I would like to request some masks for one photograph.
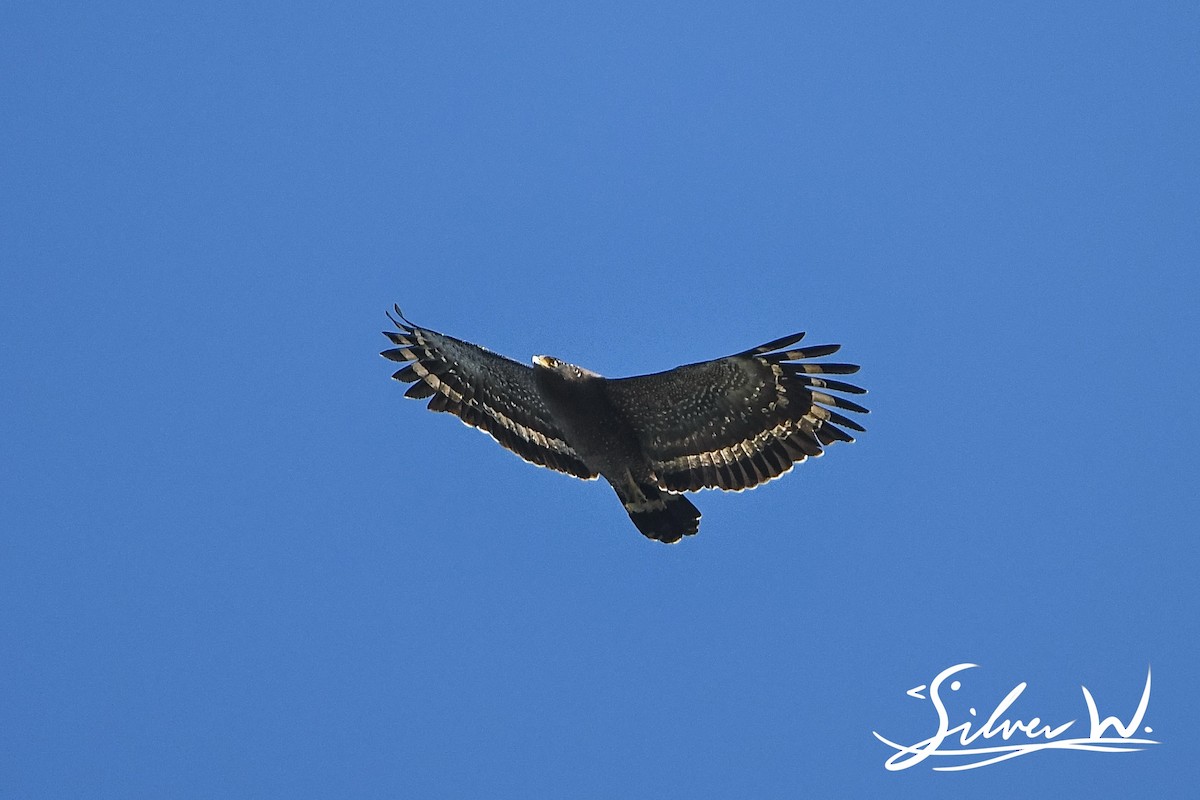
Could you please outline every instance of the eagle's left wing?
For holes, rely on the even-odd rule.
[[[413,385],[404,393],[408,397],[420,399],[430,397],[429,410],[453,413],[466,424],[486,432],[500,444],[530,462],[585,479],[596,477],[567,443],[535,387],[532,369],[474,344],[407,323],[397,306],[398,320],[392,319],[399,331],[383,331],[396,347],[380,353],[387,359],[408,365],[393,374],[393,378]]]
[[[865,408],[832,392],[863,394],[865,389],[820,375],[857,373],[858,365],[807,361],[836,352],[841,345],[824,345],[788,350],[803,337],[801,332],[728,357],[689,365],[655,374],[608,381],[609,396],[638,432],[643,450],[650,459],[661,488],[675,493],[706,488],[741,490],[755,486],[789,471],[794,464],[823,454],[823,447],[835,441],[854,441],[842,428],[863,431],[863,427],[837,410],[867,413]]]

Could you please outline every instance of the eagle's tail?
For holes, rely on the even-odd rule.
[[[640,532],[649,538],[666,543],[676,543],[685,535],[692,535],[698,532],[700,512],[686,497],[661,491],[655,486],[635,483],[624,491],[618,489],[618,494],[631,519]]]

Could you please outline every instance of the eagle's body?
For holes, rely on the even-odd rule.
[[[866,409],[829,391],[864,393],[856,386],[815,376],[856,372],[857,365],[797,362],[834,353],[838,344],[786,351],[805,334],[793,335],[735,355],[650,375],[614,380],[547,356],[536,356],[530,368],[477,346],[409,323],[401,315],[397,332],[384,332],[398,347],[384,352],[384,357],[409,364],[392,377],[413,384],[405,395],[418,398],[430,397],[429,409],[454,413],[469,425],[480,428],[528,461],[588,480],[602,475],[613,487],[637,528],[648,537],[669,543],[698,531],[700,512],[680,493],[708,487],[742,491],[785,473],[833,441],[854,441],[838,425],[862,431],[862,427],[833,409],[866,413]]]
[[[631,424],[610,395],[610,381],[590,371],[540,355],[534,359],[534,380],[549,409],[560,426],[565,438],[588,469],[604,477],[612,486],[638,528],[649,537],[676,541],[684,534],[695,534],[698,529],[700,513],[685,497],[663,493],[657,488],[652,465],[643,450],[639,433]]]

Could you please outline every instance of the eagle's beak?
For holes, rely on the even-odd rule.
[[[532,361],[534,365],[549,369],[549,368],[553,368],[548,357],[543,355],[537,355],[532,357]]]

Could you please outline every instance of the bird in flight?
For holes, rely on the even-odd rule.
[[[382,332],[395,346],[380,355],[405,365],[391,377],[410,385],[404,396],[428,401],[429,410],[452,413],[527,461],[586,480],[602,477],[612,486],[636,528],[648,538],[670,544],[698,531],[700,512],[683,494],[705,488],[741,491],[776,478],[833,443],[855,441],[844,429],[863,431],[863,426],[840,412],[868,413],[867,409],[840,395],[866,393],[861,387],[822,376],[857,373],[858,365],[812,361],[839,351],[837,344],[793,348],[806,334],[796,333],[732,355],[648,375],[613,379],[546,355],[533,356],[531,367],[506,358],[477,345],[412,324],[395,305],[394,330]]]

